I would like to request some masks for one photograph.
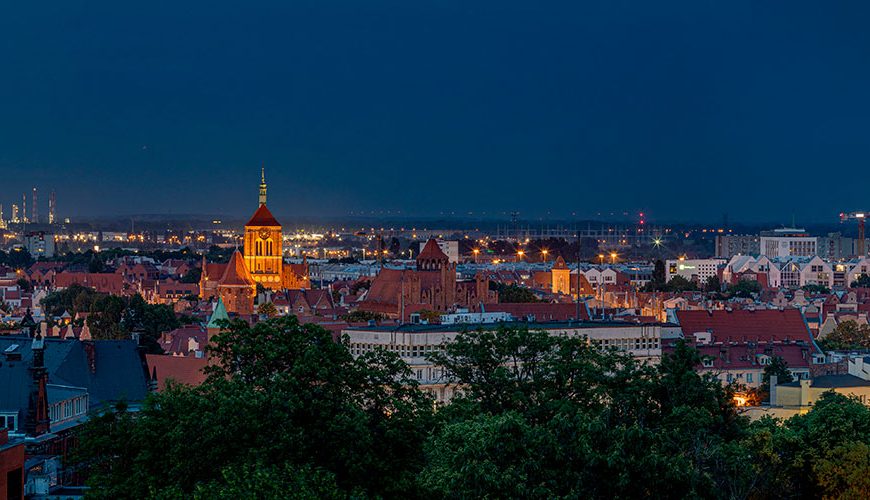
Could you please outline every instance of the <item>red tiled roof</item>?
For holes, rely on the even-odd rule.
[[[220,281],[220,285],[254,286],[254,281],[249,272],[245,264],[242,255],[237,249],[233,254]]]
[[[206,358],[198,358],[190,356],[177,356],[146,354],[146,358],[150,375],[156,368],[156,372],[158,383],[158,390],[163,390],[166,386],[167,380],[171,379],[177,382],[193,386],[197,386],[201,384],[205,381],[206,377],[202,370],[207,366],[208,362]]]
[[[711,311],[695,310],[676,311],[677,318],[685,337],[690,337],[693,333],[710,331],[712,335],[712,342],[761,342],[790,340],[811,342],[811,335],[800,311],[790,308],[782,310],[736,310],[732,311],[722,310]]]
[[[575,303],[500,303],[498,304],[486,304],[484,307],[487,312],[506,312],[518,319],[524,319],[530,315],[534,316],[536,321],[564,321],[576,318],[577,312],[577,308]],[[581,303],[580,308],[580,320],[589,320],[588,310],[585,305]]]
[[[247,223],[246,226],[257,226],[278,227],[282,226],[279,223],[268,209],[265,204],[261,204],[252,217]]]
[[[442,251],[438,245],[437,241],[434,239],[429,239],[417,257],[418,260],[449,260],[448,256]]]
[[[394,269],[382,269],[372,281],[371,286],[367,294],[364,302],[370,303],[372,302],[393,305],[391,310],[395,311],[395,305],[399,304],[402,287],[403,274],[407,271]]]

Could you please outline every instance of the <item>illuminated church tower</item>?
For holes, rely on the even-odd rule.
[[[267,288],[274,289],[283,289],[283,251],[282,228],[280,224],[266,207],[266,186],[264,169],[262,169],[259,190],[259,206],[255,213],[245,226],[244,243],[244,261],[253,279]]]

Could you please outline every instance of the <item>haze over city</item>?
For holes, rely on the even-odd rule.
[[[749,2],[556,2],[545,6],[519,2],[301,2],[261,2],[255,11],[230,3],[132,5],[112,2],[39,4],[23,2],[5,6],[0,21],[4,76],[0,81],[4,119],[0,125],[0,173],[9,192],[56,189],[69,216],[152,213],[245,214],[252,198],[242,187],[256,181],[261,164],[268,166],[275,212],[289,216],[399,212],[410,215],[521,212],[524,216],[566,218],[646,210],[657,220],[718,221],[726,211],[732,220],[748,222],[824,222],[845,210],[863,209],[863,186],[846,180],[869,165],[870,68],[866,2],[830,6],[806,1],[778,5]]]

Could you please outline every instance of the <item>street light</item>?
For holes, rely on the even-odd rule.
[[[475,263],[479,262],[478,261],[478,256],[480,252],[481,251],[477,248],[473,248],[472,252],[474,256]]]
[[[525,253],[523,250],[518,250],[517,252],[518,260],[522,260],[523,257]]]
[[[547,249],[543,249],[541,252],[542,256],[542,261],[546,261],[547,259],[548,251]]]
[[[618,255],[616,252],[612,252],[610,253],[611,263],[614,264]]]
[[[603,264],[604,256],[604,254],[600,254],[598,255],[600,264]]]

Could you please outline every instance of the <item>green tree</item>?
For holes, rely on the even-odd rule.
[[[696,283],[690,281],[685,278],[681,276],[677,275],[672,278],[666,285],[665,290],[674,293],[679,293],[687,291],[694,291],[698,289]]]
[[[792,382],[794,378],[791,372],[788,368],[787,362],[780,356],[772,356],[770,364],[766,365],[762,373],[762,380],[758,390],[760,400],[765,401],[769,400],[770,390],[770,376],[777,376],[777,384],[783,384]]]
[[[344,315],[342,317],[343,320],[349,323],[362,323],[370,321],[380,321],[384,319],[384,315],[380,313],[359,310],[355,310]]]
[[[718,276],[709,276],[705,284],[704,291],[709,292],[720,292],[722,286],[721,281]]]
[[[761,292],[761,286],[759,282],[752,280],[742,279],[736,284],[728,287],[728,293],[733,296],[743,298],[751,298],[755,295]]]
[[[655,291],[663,289],[666,283],[666,273],[665,262],[660,259],[657,259],[654,264],[654,267],[652,275],[651,283]]]
[[[202,268],[194,267],[189,270],[180,278],[180,282],[185,283],[199,283],[202,273]]]
[[[211,365],[207,368],[208,378],[200,387],[174,386],[150,397],[134,419],[119,410],[109,411],[87,423],[81,435],[82,449],[76,461],[89,466],[87,483],[94,498],[235,497],[234,492],[245,491],[241,498],[266,498],[289,495],[337,497],[421,497],[416,478],[423,465],[423,442],[432,422],[432,401],[419,390],[410,370],[395,354],[379,350],[353,358],[344,342],[335,343],[330,332],[316,325],[301,325],[294,316],[265,320],[252,326],[237,320],[225,324],[225,329],[210,342]],[[262,488],[262,497],[250,487]]]
[[[829,350],[841,350],[870,349],[870,325],[864,324],[859,325],[855,320],[848,320],[839,323],[835,329],[829,333],[819,342],[824,349]]]
[[[870,288],[870,276],[862,273],[857,279],[850,284],[850,288]]]
[[[278,310],[272,302],[267,302],[258,306],[258,314],[265,315],[270,318],[278,316]]]
[[[490,281],[490,289],[498,292],[499,296],[499,302],[506,303],[529,303],[540,302],[540,301],[533,291],[527,288],[512,284],[511,285]]]

